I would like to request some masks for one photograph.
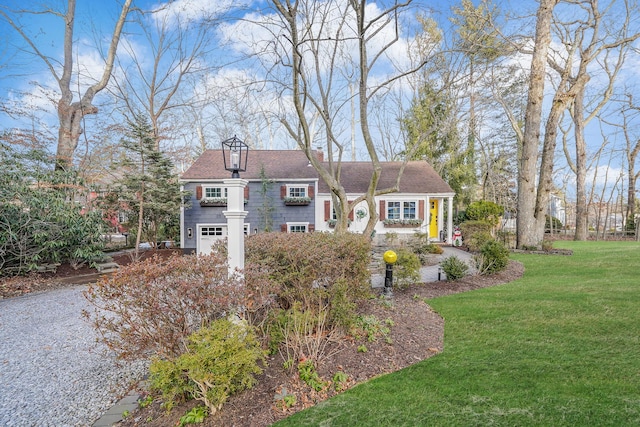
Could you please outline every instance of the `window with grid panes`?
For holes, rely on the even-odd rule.
[[[415,219],[417,218],[416,207],[416,203],[417,202],[414,201],[410,202],[403,202],[403,219]]]
[[[221,187],[205,187],[204,190],[204,197],[207,198],[226,198],[227,196],[227,188]]]
[[[387,214],[386,218],[389,219],[401,219],[400,212],[401,214],[400,208],[401,210],[401,202],[395,201],[391,201],[387,202]]]
[[[288,187],[288,195],[289,197],[302,198],[307,196],[307,187]]]
[[[295,224],[297,225],[289,225],[289,232],[292,233],[306,233],[307,231],[307,226],[305,225]]]

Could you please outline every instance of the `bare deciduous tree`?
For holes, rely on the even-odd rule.
[[[182,96],[180,92],[188,78],[199,79],[206,72],[212,69],[208,64],[207,55],[213,47],[211,30],[216,21],[215,17],[202,14],[195,20],[190,16],[186,17],[168,10],[167,4],[158,9],[139,15],[135,22],[136,27],[141,31],[142,39],[147,43],[141,43],[140,38],[123,40],[122,47],[126,54],[116,60],[120,70],[114,73],[111,91],[124,107],[124,114],[131,117],[143,111],[150,120],[156,142],[156,149],[160,150],[160,142],[170,131],[168,116],[176,110],[185,110],[194,100],[188,96]],[[179,121],[184,120],[184,111],[175,114]]]
[[[76,4],[76,0],[67,0],[67,11],[63,12],[46,9],[40,11],[12,10],[5,8],[0,8],[0,15],[24,40],[35,55],[42,60],[57,83],[60,91],[57,107],[58,120],[59,124],[56,157],[56,169],[66,169],[72,166],[73,158],[80,136],[83,131],[83,120],[84,116],[98,113],[98,108],[92,104],[95,96],[107,86],[114,66],[116,52],[124,25],[131,6],[132,0],[125,0],[113,31],[108,49],[102,74],[99,80],[87,88],[78,100],[74,100],[74,91],[72,87],[72,82],[74,70],[74,35]],[[64,25],[63,60],[60,68],[57,60],[46,54],[43,46],[38,46],[36,37],[28,34],[20,21],[20,17],[26,14],[47,14],[63,19]]]
[[[378,220],[374,196],[398,190],[399,175],[394,187],[378,189],[381,167],[376,139],[373,135],[369,117],[370,109],[391,90],[394,83],[417,71],[423,63],[400,67],[393,55],[393,49],[402,47],[401,18],[411,4],[411,0],[388,3],[379,2],[373,7],[364,0],[334,1],[320,2],[312,0],[271,0],[278,14],[278,21],[269,23],[274,34],[274,50],[268,53],[275,55],[277,67],[269,65],[271,73],[282,72],[276,79],[295,114],[280,118],[291,138],[295,140],[331,191],[337,216],[336,232],[346,232],[349,213],[358,202],[366,201],[370,215],[364,234],[369,236]],[[354,81],[358,84],[354,94],[358,111],[359,133],[372,166],[372,173],[367,192],[350,201],[340,180],[341,164],[348,139],[341,134],[350,127],[340,118],[348,117],[351,97],[349,87]],[[312,153],[319,144],[318,137],[322,137],[327,148],[328,168]],[[321,133],[312,131],[312,121],[315,116],[322,122]],[[356,71],[353,79],[344,79],[345,74],[337,71],[345,68]],[[378,74],[372,79],[373,70],[380,71],[383,62],[388,71],[385,75]]]
[[[566,157],[571,169],[576,174],[576,219],[575,240],[586,240],[588,236],[588,214],[586,194],[587,154],[587,146],[585,138],[585,127],[594,118],[610,100],[616,79],[623,65],[629,45],[640,37],[640,33],[634,33],[630,26],[632,12],[627,1],[622,1],[624,8],[624,15],[612,15],[610,4],[601,11],[597,0],[580,2],[584,16],[569,23],[557,23],[559,37],[564,46],[570,46],[568,52],[579,59],[577,67],[561,67],[552,62],[552,67],[560,73],[568,73],[568,86],[574,85],[575,93],[572,106],[570,110],[574,126],[575,160],[571,157],[567,145],[564,146]],[[587,84],[594,71],[588,69],[596,61],[606,76],[606,83],[603,88],[600,83],[594,95],[587,100]],[[573,65],[571,58],[567,58],[567,65]],[[619,25],[610,25],[614,22]]]

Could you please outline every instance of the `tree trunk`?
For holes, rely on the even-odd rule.
[[[518,188],[516,244],[518,248],[537,247],[541,245],[542,237],[538,234],[536,224],[536,179],[538,152],[542,119],[542,107],[545,84],[545,74],[548,50],[551,42],[551,23],[554,8],[559,0],[541,0],[537,15],[535,42],[531,65],[530,80],[528,92],[528,100],[525,115],[525,128],[519,162],[518,175]]]
[[[40,57],[48,64],[53,75],[56,79],[61,92],[61,96],[58,102],[59,135],[56,156],[56,169],[65,170],[72,167],[74,154],[83,131],[82,126],[83,116],[91,114],[96,114],[99,110],[91,104],[96,94],[105,88],[110,78],[121,33],[132,2],[132,0],[125,0],[113,33],[107,56],[103,74],[100,81],[87,88],[80,101],[73,102],[73,92],[71,88],[71,80],[73,72],[73,58],[76,53],[73,48],[74,38],[74,28],[76,0],[68,0],[68,7],[64,18],[65,22],[64,43],[64,57],[62,74],[59,78],[54,68],[45,57],[37,52]]]
[[[63,96],[58,104],[58,113],[59,123],[58,142],[56,154],[56,169],[61,170],[66,170],[72,165],[74,153],[78,145],[79,139],[83,131],[81,126],[84,115],[97,113],[98,109],[90,104],[83,107],[82,104],[77,102],[69,105]]]
[[[626,215],[627,231],[632,231],[636,229],[635,209],[636,199],[635,195],[636,189],[636,181],[637,177],[635,173],[635,169],[633,165],[628,165],[628,182]]]
[[[588,234],[588,214],[586,196],[586,143],[584,137],[584,122],[582,119],[584,115],[583,109],[584,97],[584,87],[576,95],[573,106],[574,130],[574,134],[576,146],[576,225],[574,240],[579,241],[583,241],[587,240]]]

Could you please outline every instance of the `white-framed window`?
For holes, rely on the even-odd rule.
[[[304,233],[308,232],[308,223],[289,223],[288,222],[287,227],[289,233]]]
[[[224,234],[224,227],[220,226],[204,226],[200,228],[201,232],[201,236],[223,236]]]
[[[417,219],[416,203],[415,201],[411,201],[409,202],[405,201],[404,203],[403,201],[403,219]]]
[[[401,202],[397,201],[388,201],[387,204],[387,213],[386,218],[391,220],[396,219],[401,219]]]
[[[203,194],[204,198],[227,198],[228,196],[228,189],[225,187],[203,187]]]
[[[386,218],[390,220],[402,220],[417,219],[417,201],[387,201],[386,206]]]
[[[302,186],[298,186],[288,185],[287,188],[287,195],[288,197],[297,198],[302,198],[307,197],[308,191],[308,186],[306,185]]]
[[[226,227],[224,226],[201,226],[200,229],[201,236],[221,236],[225,235],[225,231]],[[249,235],[250,225],[245,223],[244,226],[244,235],[247,236]]]

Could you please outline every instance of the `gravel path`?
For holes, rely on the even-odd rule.
[[[16,426],[89,426],[113,405],[127,390],[132,383],[141,378],[145,371],[145,363],[131,363],[118,367],[113,354],[107,352],[104,346],[96,343],[96,335],[89,323],[82,318],[81,311],[90,306],[81,293],[86,286],[77,286],[4,300],[0,300],[0,426],[11,427]]]

